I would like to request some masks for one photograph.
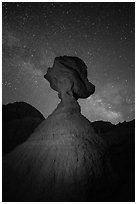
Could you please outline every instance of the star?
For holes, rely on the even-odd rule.
[[[55,57],[66,55],[77,56],[83,60],[87,66],[88,78],[95,86],[96,90],[93,96],[89,99],[79,100],[83,114],[91,121],[98,120],[108,120],[115,124],[126,120],[130,120],[134,118],[134,106],[135,92],[134,88],[135,82],[135,52],[134,48],[135,40],[135,23],[134,2],[121,2],[120,4],[116,2],[110,3],[104,2],[102,3],[90,2],[3,2],[3,11],[2,15],[3,25],[3,48],[2,52],[3,56],[3,80],[3,103],[6,104],[15,101],[24,101],[29,103],[36,107],[46,117],[53,111],[59,101],[56,92],[52,91],[48,83],[43,77],[46,72],[48,67],[52,67]]]

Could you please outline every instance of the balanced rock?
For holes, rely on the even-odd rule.
[[[98,191],[101,185],[100,179],[102,178],[102,174],[105,168],[103,155],[105,147],[104,141],[95,133],[91,123],[81,114],[79,105],[77,101],[78,98],[85,98],[94,93],[95,89],[94,85],[87,80],[87,68],[84,62],[80,59],[76,57],[69,57],[65,56],[55,58],[54,64],[52,68],[49,68],[45,77],[50,83],[51,87],[58,92],[61,101],[51,115],[39,125],[34,132],[28,139],[27,141],[20,145],[3,158],[3,201],[22,201],[26,202],[49,201],[93,201],[98,199]]]
[[[53,67],[48,69],[48,71],[45,77],[50,83],[51,87],[52,88],[57,91],[58,91],[60,98],[60,94],[67,93],[70,95],[73,95],[76,99],[81,98],[86,98],[93,94],[95,90],[95,86],[87,80],[87,67],[83,61],[77,57],[70,57],[64,56],[62,57],[56,57],[54,63]]]

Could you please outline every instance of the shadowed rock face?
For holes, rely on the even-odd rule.
[[[55,58],[54,64],[52,68],[49,68],[45,77],[49,81],[52,88],[57,91],[61,101],[51,115],[46,120],[42,122],[30,137],[24,142],[3,158],[3,201],[22,201],[26,202],[59,201],[114,201],[110,199],[111,194],[115,195],[116,187],[116,183],[119,179],[116,174],[113,173],[107,152],[107,147],[103,139],[97,135],[92,127],[92,123],[87,120],[80,112],[80,107],[77,101],[78,98],[85,98],[94,93],[96,87],[87,80],[87,68],[85,64],[81,59],[74,57],[69,57],[65,56],[61,57]],[[108,197],[108,191],[112,192]]]
[[[56,57],[52,68],[49,68],[47,73],[44,77],[50,82],[51,88],[52,88],[58,92],[60,98],[63,97],[63,94],[66,93],[72,96],[76,99],[81,98],[86,98],[93,94],[95,90],[95,86],[87,80],[87,68],[84,62],[80,59],[76,57],[70,57],[64,56],[62,57]]]

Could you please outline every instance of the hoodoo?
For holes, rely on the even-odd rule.
[[[44,77],[48,80],[52,89],[56,90],[61,101],[51,115],[38,126],[33,134],[22,144],[17,147],[3,158],[3,201],[33,201],[88,201],[90,194],[90,198],[95,196],[94,190],[102,184],[99,181],[102,175],[103,167],[104,142],[95,132],[90,122],[81,114],[80,107],[77,101],[80,98],[86,98],[95,92],[95,86],[87,80],[87,67],[83,61],[77,57],[64,56],[62,57],[56,57],[54,61],[53,67],[48,69],[47,73]]]

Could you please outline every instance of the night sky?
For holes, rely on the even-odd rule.
[[[33,3],[26,2],[8,3],[4,2],[2,6],[3,20],[2,18],[3,27],[2,31],[3,37],[2,60],[3,64],[2,73],[2,96],[3,104],[19,101],[24,101],[34,106],[46,117],[53,111],[59,102],[56,92],[50,88],[48,81],[45,80],[43,76],[46,72],[48,67],[52,66],[55,56],[70,55],[80,57],[86,64],[88,68],[88,78],[96,87],[95,93],[87,99],[79,100],[83,114],[91,121],[98,120],[110,121],[114,123],[133,120],[135,116],[135,43],[135,25],[134,14],[135,12],[134,3],[107,3],[87,2],[83,3],[73,2],[55,3],[51,2]]]

